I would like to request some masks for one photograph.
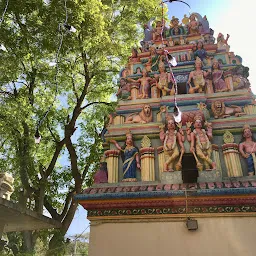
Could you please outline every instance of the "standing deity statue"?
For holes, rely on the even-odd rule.
[[[211,159],[212,149],[212,145],[210,141],[212,138],[212,128],[211,123],[206,122],[207,130],[203,129],[203,123],[202,116],[198,115],[194,117],[194,129],[192,132],[190,127],[192,123],[187,123],[187,136],[188,140],[190,143],[190,152],[194,155],[197,165],[198,170],[201,171],[205,169],[216,169],[216,165]]]
[[[142,72],[142,77],[137,80],[136,80],[129,78],[127,80],[132,82],[139,83],[140,83],[140,86],[138,98],[141,99],[145,98],[149,98],[150,86],[150,82],[151,82],[155,79],[153,79],[150,77],[149,77],[147,72],[146,69],[143,69]]]
[[[223,78],[223,75],[224,71],[220,69],[220,65],[216,59],[214,59],[212,66],[212,79],[214,87],[214,91],[217,92],[224,92],[229,91],[229,89],[226,84]]]
[[[185,151],[184,144],[183,145],[184,139],[184,134],[181,128],[177,132],[175,122],[172,118],[170,118],[167,123],[167,128],[165,132],[164,127],[160,126],[160,139],[163,143],[164,154],[165,156],[164,171],[168,171],[171,172],[175,169],[176,171],[180,171],[182,167],[181,163],[182,157]],[[179,151],[178,145],[180,146],[180,150]],[[178,161],[175,165],[175,163],[178,158]]]
[[[225,39],[223,34],[221,33],[219,33],[217,39],[217,49],[220,50],[226,50],[224,51],[229,52],[230,47],[227,42],[228,42],[228,40],[230,36],[228,33],[226,38],[227,39]]]
[[[253,138],[252,130],[248,124],[245,124],[243,128],[243,136],[240,144],[239,145],[239,150],[243,158],[245,158],[247,163],[248,169],[248,175],[251,176],[255,175],[256,161],[255,152],[256,154],[256,141],[254,137]]]
[[[126,141],[124,146],[120,147],[118,143],[114,140],[109,141],[115,145],[117,149],[121,151],[121,157],[123,161],[123,177],[122,181],[129,182],[133,181],[137,181],[136,176],[136,168],[140,169],[139,152],[138,148],[134,146],[133,137],[131,133],[130,132],[126,134]]]
[[[189,93],[193,93],[197,92],[201,93],[205,91],[206,80],[205,79],[209,73],[207,70],[207,72],[203,70],[202,69],[202,62],[200,58],[198,57],[197,56],[195,63],[195,70],[190,72],[188,81],[189,89]],[[193,80],[194,88],[191,83]]]

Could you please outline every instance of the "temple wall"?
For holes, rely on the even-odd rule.
[[[154,256],[158,255],[201,256],[225,255],[240,256],[242,255],[251,256],[255,255],[256,244],[255,243],[255,236],[256,224],[255,217],[217,217],[213,218],[196,218],[198,221],[198,230],[194,231],[188,231],[184,221],[180,220],[157,222],[152,222],[149,220],[129,221],[129,223],[111,223],[97,224],[91,223],[90,233],[89,256],[116,256],[120,255],[125,256]]]

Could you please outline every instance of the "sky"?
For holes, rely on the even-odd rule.
[[[191,11],[186,4],[178,2],[168,3],[168,15],[170,20],[174,16],[179,18],[180,23],[185,14],[189,17],[189,13],[196,12],[202,16],[206,15],[210,26],[214,31],[214,37],[217,38],[218,33],[229,34],[230,36],[228,43],[230,46],[230,51],[239,56],[243,59],[242,65],[249,67],[249,80],[251,84],[252,91],[256,94],[256,62],[254,59],[255,53],[253,47],[255,37],[254,33],[253,20],[254,15],[253,1],[251,0],[185,0],[191,7]],[[80,206],[79,206],[74,219],[67,233],[67,237],[89,231],[89,222],[86,217],[88,213]]]

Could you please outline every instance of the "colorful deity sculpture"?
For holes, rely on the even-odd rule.
[[[179,24],[179,19],[174,16],[173,16],[171,21],[170,22],[170,35],[173,36],[181,35],[185,33],[184,28],[183,29],[182,25]]]
[[[194,52],[194,58],[196,59],[198,56],[205,65],[206,63],[206,58],[208,57],[207,52],[204,48],[203,42],[202,41],[198,41],[196,46],[196,50]]]
[[[209,73],[207,70],[207,72],[202,70],[202,62],[200,58],[198,57],[197,56],[195,63],[195,70],[190,72],[188,81],[189,89],[189,93],[193,93],[197,92],[201,93],[205,91],[206,80],[205,79]],[[193,81],[194,86],[193,87],[191,83]]]
[[[162,55],[157,53],[156,49],[152,46],[149,50],[150,50],[150,55],[147,63],[145,63],[146,69],[149,72],[153,72],[158,71],[159,67],[159,63],[164,60]]]
[[[223,51],[223,50],[227,52],[229,52],[230,47],[227,42],[228,42],[228,40],[230,36],[228,33],[226,38],[227,39],[225,39],[223,34],[221,33],[219,33],[217,39],[217,48],[219,51]]]
[[[150,77],[149,77],[147,72],[146,69],[143,69],[142,72],[142,77],[137,80],[136,80],[129,78],[127,80],[132,82],[139,83],[140,83],[140,86],[138,98],[142,99],[143,98],[149,98],[150,88],[150,82],[151,82],[154,80]]]
[[[192,132],[190,127],[192,123],[187,123],[187,136],[188,140],[190,143],[190,152],[194,155],[197,165],[198,170],[201,171],[205,169],[216,169],[216,165],[211,159],[212,149],[212,145],[210,141],[212,138],[212,128],[211,123],[206,122],[207,132],[203,127],[203,122],[201,114],[194,117],[194,129]]]
[[[224,92],[229,91],[229,89],[223,78],[223,75],[224,71],[220,69],[220,65],[218,61],[215,58],[212,65],[212,79],[214,87],[214,91],[217,92]]]
[[[155,30],[154,28],[153,30],[153,34],[152,32],[153,37],[153,41],[157,41],[161,40],[162,32],[163,32],[162,29],[163,31],[162,27],[163,25],[161,21],[157,21],[156,24]]]
[[[189,18],[188,29],[189,35],[195,35],[199,33],[199,23],[196,19],[196,15],[193,13],[192,13]]]
[[[255,155],[256,151],[256,141],[253,135],[251,127],[247,124],[245,124],[243,128],[243,133],[241,142],[239,145],[239,150],[243,158],[245,158],[247,163],[248,169],[248,175],[251,176],[255,175],[256,159]]]
[[[134,146],[133,137],[132,135],[129,131],[126,135],[126,141],[124,146],[120,147],[118,143],[114,140],[109,141],[115,145],[117,149],[121,151],[121,156],[123,163],[123,177],[122,181],[126,182],[137,181],[136,176],[136,170],[141,168],[140,165],[139,152],[138,148]]]
[[[116,94],[117,97],[121,99],[125,99],[127,100],[131,99],[131,91],[130,86],[127,82],[125,78],[121,78],[120,81],[120,88],[119,88],[117,93]]]
[[[158,89],[162,92],[162,96],[166,96],[167,94],[172,95],[174,95],[175,91],[174,92],[174,87],[173,85],[171,90],[170,87],[170,83],[174,84],[174,82],[171,76],[171,74],[166,72],[164,63],[162,61],[159,65],[159,73],[161,74],[156,74],[155,77],[157,79],[157,83],[156,84]]]
[[[233,74],[233,79],[232,77],[234,90],[244,89],[248,89],[250,87],[250,83],[248,79],[247,78],[249,75],[249,68],[245,67],[241,65],[239,66],[238,66],[232,70]]]
[[[174,167],[176,171],[180,171],[182,167],[181,163],[182,157],[185,151],[184,144],[183,145],[184,139],[184,135],[182,129],[178,130],[177,132],[175,122],[173,118],[169,118],[167,122],[167,127],[166,131],[165,131],[163,126],[160,127],[160,140],[162,141],[163,145],[165,159],[164,166],[164,171],[169,172],[167,171],[171,172],[174,171]],[[180,146],[180,150],[179,151],[178,145]],[[175,163],[178,158],[178,161],[175,165]]]

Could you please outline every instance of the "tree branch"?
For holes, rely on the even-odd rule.
[[[109,106],[113,103],[103,102],[93,102],[89,103],[86,105],[82,107],[81,106],[81,110],[83,110],[91,105],[96,104],[104,104],[108,106]]]
[[[53,133],[50,127],[48,117],[47,120],[47,127],[49,131],[55,142],[56,143],[58,143],[59,142],[56,137]]]
[[[51,202],[50,204],[46,195],[44,198],[44,205],[45,207],[51,215],[54,220],[60,221],[60,214],[57,213],[56,209],[53,208],[51,204]]]
[[[79,97],[77,91],[76,90],[75,83],[73,75],[71,78],[72,82],[73,91],[75,95],[77,100],[78,100]]]
[[[47,178],[52,172],[56,163],[60,153],[65,143],[65,137],[63,140],[57,143],[56,142],[56,146],[54,154],[50,163],[46,171],[45,172],[45,178]]]
[[[62,222],[65,217],[69,209],[70,205],[71,202],[74,194],[74,191],[70,191],[67,195],[65,202],[65,204],[62,212],[60,216],[61,220]]]
[[[78,194],[80,192],[82,183],[81,174],[79,173],[77,159],[78,158],[74,147],[73,145],[70,137],[68,137],[66,143],[67,148],[70,156],[71,166],[72,175],[75,181],[75,190]]]

